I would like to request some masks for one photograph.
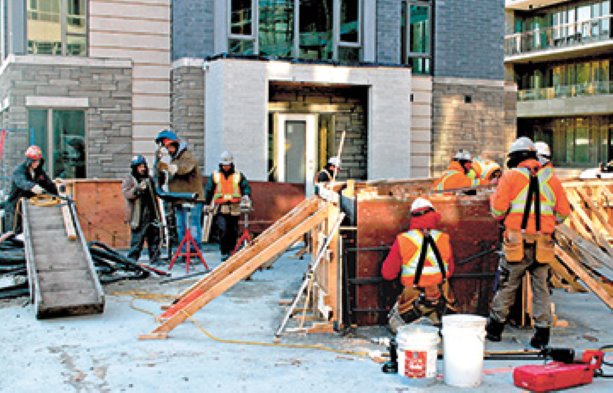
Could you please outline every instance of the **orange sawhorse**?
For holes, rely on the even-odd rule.
[[[173,269],[174,264],[179,256],[182,256],[186,258],[186,273],[189,273],[189,269],[192,256],[197,257],[203,264],[206,270],[210,270],[210,269],[197,245],[197,244],[191,233],[190,226],[190,206],[186,204],[183,206],[187,209],[186,220],[186,224],[185,233],[175,253],[172,258],[171,262],[168,269],[169,271]],[[185,247],[185,252],[182,252],[183,247]],[[192,246],[195,252],[191,252]]]

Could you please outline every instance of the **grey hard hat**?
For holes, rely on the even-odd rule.
[[[229,151],[225,151],[221,154],[219,163],[222,165],[231,165],[233,162],[233,155]]]

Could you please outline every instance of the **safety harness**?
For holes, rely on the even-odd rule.
[[[418,262],[416,269],[414,281],[414,285],[418,286],[422,273],[426,259],[428,246],[432,248],[437,264],[442,275],[443,282],[445,282],[446,276],[446,271],[440,252],[437,247],[435,242],[428,232],[422,232],[423,236],[423,240]]]
[[[526,201],[521,224],[521,230],[524,231],[526,230],[531,208],[532,210],[532,201],[534,198],[534,207],[535,221],[536,231],[540,233],[541,227],[541,205],[540,200],[539,181],[537,176],[531,174],[529,186],[526,198]]]

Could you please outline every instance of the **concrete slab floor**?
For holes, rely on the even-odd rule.
[[[120,282],[105,287],[107,304],[104,313],[100,315],[43,320],[36,320],[31,305],[22,306],[26,298],[0,302],[0,320],[4,321],[0,334],[0,391],[5,392],[155,392],[310,392],[324,390],[328,392],[421,391],[401,376],[382,374],[380,365],[368,358],[323,351],[222,343],[211,339],[190,322],[185,322],[172,331],[169,340],[138,341],[137,337],[154,329],[156,325],[151,314],[159,315],[161,303],[151,299],[134,299],[128,292],[176,295],[195,281],[185,281],[162,285],[159,278],[143,281]],[[243,281],[193,315],[200,326],[219,338],[270,343],[284,313],[277,301],[288,298],[300,286],[307,262],[291,258],[289,251],[277,261],[272,269],[255,273],[251,281]],[[606,306],[591,294],[571,294],[556,290],[554,297],[559,317],[569,322],[569,328],[554,328],[552,345],[585,349],[613,343],[613,318]],[[289,335],[282,338],[283,343],[320,344],[339,349],[365,351],[385,349],[370,342],[369,338],[385,335],[385,328],[360,328],[352,337],[333,335]],[[485,392],[519,391],[512,383],[512,367],[521,364],[539,364],[533,361],[485,361],[483,383],[477,390]],[[487,350],[524,349],[532,331],[506,328],[502,343],[486,343]],[[591,385],[575,388],[573,392],[613,392],[613,380],[598,378]],[[439,381],[426,390],[434,392],[449,392],[458,390]],[[219,253],[211,249],[204,254],[211,266],[219,265]],[[181,275],[185,266],[177,265],[173,271]],[[442,361],[438,361],[438,371],[442,374]]]

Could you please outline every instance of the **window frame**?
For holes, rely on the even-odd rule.
[[[428,0],[402,0],[401,7],[405,7],[406,12],[405,17],[404,37],[406,37],[404,44],[401,41],[401,56],[402,54],[401,64],[411,64],[410,60],[414,58],[429,60],[429,71],[424,74],[431,75],[433,71],[433,3]],[[410,21],[411,13],[411,6],[415,6],[426,7],[428,10],[428,31],[428,39],[427,52],[410,52],[411,44],[411,25]]]
[[[321,59],[319,61],[338,61],[339,52],[339,48],[348,48],[361,49],[360,56],[362,62],[364,45],[363,41],[364,33],[364,0],[358,0],[358,43],[341,41],[340,36],[340,20],[341,0],[333,0],[332,36],[333,48],[331,60]],[[237,40],[248,41],[253,43],[253,55],[259,55],[259,30],[260,26],[259,13],[259,0],[251,0],[251,4],[253,17],[251,35],[239,35],[231,33],[231,5],[232,0],[226,0],[226,38],[227,52],[230,53],[230,40]],[[293,0],[293,35],[291,59],[300,59],[300,0]]]
[[[28,15],[30,2],[28,0],[25,6],[25,44],[26,52],[30,55],[45,55],[58,56],[81,57],[88,57],[89,55],[89,5],[89,1],[85,0],[83,3],[84,10],[83,15],[85,23],[85,30],[83,34],[68,33],[68,0],[59,0],[60,22],[61,55],[30,53],[28,42],[30,41],[28,28],[30,19]],[[68,50],[68,37],[83,37],[85,40],[85,51],[83,55],[73,55],[67,54]]]

